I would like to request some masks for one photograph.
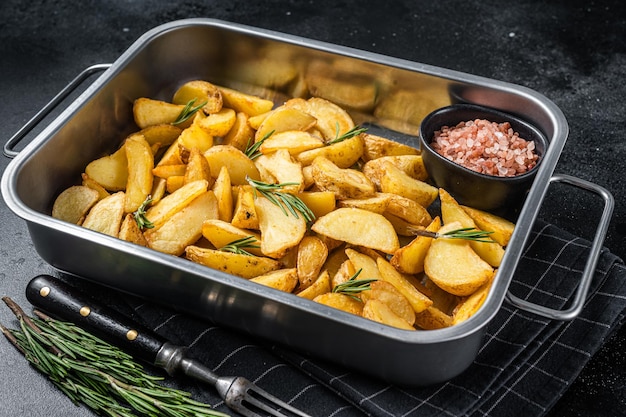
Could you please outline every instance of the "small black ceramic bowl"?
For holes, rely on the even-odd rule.
[[[547,146],[547,141],[544,135],[536,128],[518,117],[487,107],[470,104],[454,104],[434,111],[424,118],[420,126],[419,134],[421,151],[424,164],[432,182],[438,187],[442,188],[449,192],[460,204],[487,211],[500,214],[513,214],[519,211],[526,195],[531,186]],[[508,121],[513,129],[519,133],[520,138],[535,142],[535,148],[538,158],[536,166],[525,173],[510,177],[493,176],[476,172],[458,164],[438,154],[430,145],[435,131],[439,130],[444,126],[455,126],[460,122],[476,119],[485,119],[492,122],[502,123]]]

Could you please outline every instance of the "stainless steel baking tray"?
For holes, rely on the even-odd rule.
[[[568,125],[560,109],[547,98],[527,88],[454,71],[265,30],[209,19],[193,19],[170,22],[144,34],[28,145],[19,153],[12,150],[13,138],[5,147],[5,153],[15,157],[2,176],[1,190],[8,207],[26,222],[35,247],[42,258],[57,269],[124,291],[281,343],[398,384],[423,385],[447,380],[467,369],[477,354],[487,324],[498,311],[505,298],[534,312],[557,318],[572,318],[580,311],[581,299],[565,312],[553,311],[549,307],[529,305],[506,292],[549,184],[555,180],[553,173],[568,134]],[[132,102],[139,97],[169,99],[178,86],[191,79],[202,79],[256,93],[262,93],[280,103],[285,97],[310,91],[326,97],[349,109],[356,121],[384,130],[386,135],[418,146],[417,135],[420,120],[431,110],[457,101],[488,105],[522,117],[542,131],[549,143],[535,180],[523,206],[517,208],[517,226],[490,293],[482,308],[472,318],[454,327],[430,331],[404,331],[376,323],[174,257],[53,219],[50,215],[52,202],[61,190],[76,182],[88,162],[116,149],[127,134],[136,129],[132,117]],[[612,207],[608,202],[584,280],[590,280]],[[603,189],[563,175],[555,179],[588,188],[610,200],[610,195]],[[325,79],[345,85],[340,89],[325,89]],[[281,69],[281,77],[259,70],[263,67]],[[368,100],[364,90],[374,88],[375,100]],[[577,297],[584,300],[586,283]],[[294,71],[292,78],[285,78],[286,70]],[[354,348],[369,345],[371,349]]]

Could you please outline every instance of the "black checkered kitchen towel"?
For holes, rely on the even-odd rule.
[[[120,308],[176,343],[189,345],[191,355],[199,359],[219,374],[242,375],[283,399],[317,417],[376,416],[540,416],[546,414],[612,332],[621,325],[626,309],[626,268],[621,260],[605,250],[601,255],[585,308],[576,320],[565,322],[545,319],[505,305],[488,326],[483,345],[471,367],[459,376],[445,383],[423,388],[401,388],[314,358],[197,319],[130,297],[124,297],[124,303]],[[576,288],[589,252],[590,243],[567,233],[553,225],[537,222],[510,287],[518,297],[554,308],[562,308]],[[229,412],[212,389],[190,380],[177,379],[168,383],[191,392],[195,398],[208,403],[222,411]]]

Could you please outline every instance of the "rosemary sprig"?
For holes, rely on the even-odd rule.
[[[133,214],[135,220],[140,229],[142,230],[146,228],[149,229],[154,228],[154,224],[149,220],[147,219],[146,214],[146,207],[153,201],[150,195],[144,201],[141,205]]]
[[[189,101],[181,111],[174,122],[171,123],[174,125],[180,124],[186,121],[199,110],[205,105],[207,104],[207,100],[198,105],[194,107],[195,101],[196,103],[196,98],[194,98]]]
[[[280,207],[287,217],[290,213],[297,218],[299,218],[298,212],[303,216],[306,222],[310,222],[315,220],[315,215],[300,198],[295,195],[281,191],[286,186],[295,185],[299,185],[299,183],[293,182],[288,182],[276,184],[271,184],[259,181],[246,177],[247,182],[256,190],[258,190],[260,193],[274,204]]]
[[[367,131],[367,128],[365,128],[358,126],[353,127],[353,128],[341,135],[339,135],[339,125],[337,122],[336,129],[336,137],[325,144],[330,145],[341,142],[347,139],[351,138]]]
[[[262,154],[259,150],[260,147],[266,139],[267,139],[274,133],[274,129],[265,135],[257,142],[251,144],[252,138],[249,139],[246,148],[244,152],[246,156],[252,160],[256,159]]]
[[[360,298],[355,295],[363,291],[370,290],[372,281],[373,283],[377,279],[356,279],[362,271],[360,268],[352,277],[346,281],[342,283],[335,285],[332,290],[333,293],[341,293],[349,296],[355,299],[360,301]]]
[[[491,243],[495,243],[495,241],[488,237],[494,232],[490,231],[483,231],[470,227],[468,228],[462,228],[449,231],[442,234],[434,232],[423,230],[415,230],[414,232],[419,235],[433,238],[458,239],[474,241],[478,242]]]
[[[258,244],[258,240],[254,236],[250,235],[250,236],[235,240],[218,249],[221,251],[251,256],[255,256],[244,249],[249,248],[261,248]]]
[[[3,299],[20,321],[20,330],[12,330],[0,325],[3,334],[25,357],[35,368],[45,375],[76,404],[82,403],[98,414],[119,417],[134,417],[140,415],[183,417],[229,417],[226,414],[213,410],[207,405],[192,399],[189,393],[179,390],[162,386],[158,383],[162,378],[144,373],[141,365],[133,361],[131,356],[74,325],[70,323],[55,320],[37,311],[37,317],[27,317],[19,306],[7,297]]]

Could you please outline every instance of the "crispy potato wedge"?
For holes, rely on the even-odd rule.
[[[296,263],[297,275],[299,283],[299,288],[303,289],[307,288],[318,278],[320,271],[326,260],[329,252],[327,247],[323,241],[314,236],[304,236],[298,245],[297,250],[297,259]]]
[[[203,121],[209,118],[201,112],[197,112],[193,120],[192,125],[185,129],[183,131],[177,140],[179,147],[179,155],[181,152],[181,147],[187,150],[197,148],[202,152],[206,151],[214,145],[214,136],[208,132],[208,130],[203,127]],[[181,159],[184,163],[184,159],[181,154]]]
[[[257,242],[253,245],[259,247],[253,247],[245,248],[246,251],[256,256],[264,256],[260,249],[260,245],[261,237],[259,233],[251,230],[239,228],[234,226],[230,223],[217,219],[208,219],[203,223],[202,230],[202,234],[215,248],[220,249],[230,244],[234,241],[246,238],[252,236]]]
[[[187,165],[180,163],[181,164],[163,165],[158,165],[152,169],[152,173],[155,177],[164,178],[168,178],[172,176],[184,176],[187,169]]]
[[[280,149],[287,149],[291,155],[295,156],[305,151],[322,147],[324,143],[320,138],[315,136],[308,132],[293,130],[288,131],[276,132],[269,137],[259,146],[259,151],[264,154],[269,154],[275,152]]]
[[[333,192],[338,200],[364,198],[375,196],[375,188],[373,184],[362,172],[348,168],[344,169],[340,168],[328,159],[324,157],[317,157],[311,165],[312,169],[312,175],[316,186],[322,191],[329,191]]]
[[[449,327],[453,324],[453,318],[449,315],[443,312],[434,306],[430,306],[422,312],[416,314],[415,325],[424,330],[432,330],[444,328]]]
[[[406,330],[415,330],[415,328],[398,315],[385,303],[378,299],[373,298],[366,301],[361,312],[363,317],[383,324],[394,327]]]
[[[129,242],[137,244],[141,246],[148,247],[148,243],[142,231],[139,227],[132,213],[127,213],[122,222],[118,236],[118,238]]]
[[[105,198],[97,202],[90,210],[81,226],[89,229],[115,237],[118,237],[122,219],[124,215],[125,193],[120,191]]]
[[[390,282],[379,280],[370,283],[370,289],[360,293],[360,297],[366,305],[370,300],[377,300],[383,303],[396,315],[404,320],[408,325],[412,326],[415,321],[415,312],[412,306],[406,297],[401,293]]]
[[[380,189],[382,192],[394,194],[413,200],[424,207],[429,207],[438,195],[438,189],[431,185],[411,177],[403,171],[391,163],[388,162],[383,164],[384,171],[380,177]]]
[[[167,183],[166,179],[158,177],[154,177],[153,182],[153,188],[151,193],[152,201],[151,205],[157,204],[165,195]]]
[[[442,221],[446,224],[452,222],[459,222],[463,228],[478,228],[473,220],[455,199],[444,189],[440,189],[439,194],[441,205]],[[483,242],[471,241],[470,244],[472,248],[481,258],[494,267],[498,267],[504,255],[504,247],[495,241],[491,243]]]
[[[170,124],[174,123],[185,106],[148,98],[142,98],[135,99],[133,106],[133,114],[136,125],[141,129],[151,126],[166,124]],[[177,126],[184,127],[190,123],[188,119],[187,124],[182,123]]]
[[[490,280],[472,294],[461,299],[461,300],[452,312],[452,318],[453,324],[457,324],[468,319],[478,311],[483,304],[487,297],[491,288],[492,280]]]
[[[208,135],[222,137],[228,134],[228,133],[234,125],[236,120],[236,113],[233,109],[227,108],[223,108],[217,112],[213,112],[206,117],[199,120],[198,124]]]
[[[186,184],[174,192],[164,197],[157,203],[151,206],[146,212],[146,218],[153,223],[155,228],[159,227],[172,216],[181,210],[197,197],[206,191],[208,187],[208,182],[201,180]]]
[[[269,134],[295,130],[306,131],[315,125],[317,121],[313,116],[299,109],[282,106],[272,111],[263,121],[262,121],[257,130],[255,136],[255,141],[259,141]]]
[[[166,179],[166,189],[167,193],[171,194],[182,187],[185,183],[185,179],[184,175],[180,175],[182,176],[171,176]]]
[[[53,204],[52,211],[52,217],[61,220],[75,224],[81,225],[90,209],[99,201],[100,197],[98,191],[83,185],[68,187],[58,195]]]
[[[283,186],[282,190],[287,193],[296,194],[304,190],[304,179],[301,164],[293,160],[287,149],[280,149],[273,153],[260,155],[254,162],[261,176],[261,180],[267,183],[285,184],[290,183],[290,185]]]
[[[297,159],[305,166],[310,165],[318,157],[325,157],[336,165],[341,168],[348,168],[352,166],[359,160],[363,153],[364,147],[361,135],[358,135],[351,138],[325,146],[301,152],[297,155]]]
[[[253,256],[222,251],[191,245],[186,247],[185,252],[185,258],[217,270],[248,279],[260,276],[274,270],[281,268],[281,262],[270,258]]]
[[[314,214],[316,218],[320,217],[334,210],[336,206],[335,194],[330,191],[305,191],[297,194],[297,195]]]
[[[339,208],[319,218],[318,218],[311,228],[315,232],[329,237],[333,239],[378,250],[392,255],[399,247],[399,240],[392,225],[381,215],[365,210],[354,208]]]
[[[142,135],[137,134],[129,136],[124,145],[126,154],[128,175],[125,193],[125,212],[128,213],[136,211],[148,197],[152,191],[153,179],[152,169],[154,168],[154,158],[149,144]]]
[[[159,226],[145,230],[144,235],[150,247],[163,253],[179,256],[183,254],[186,247],[194,243],[201,237],[203,224],[206,220],[217,218],[217,201],[214,194],[211,190],[207,190],[184,207]]]
[[[207,181],[209,187],[212,187],[214,183],[214,179],[211,174],[210,167],[207,160],[198,148],[191,148],[184,176],[184,184],[199,180],[203,180]]]
[[[353,120],[345,110],[333,103],[322,98],[316,97],[312,97],[307,100],[296,98],[288,100],[283,106],[297,109],[312,116],[317,120],[316,127],[322,134],[325,141],[331,140],[346,133],[355,127]]]
[[[328,270],[323,270],[320,274],[311,284],[311,285],[304,289],[299,291],[297,294],[300,297],[312,300],[319,295],[327,293],[331,291],[330,280],[330,276]]]
[[[399,155],[395,156],[384,156],[376,159],[368,160],[363,166],[362,170],[374,183],[380,190],[380,179],[385,170],[385,163],[391,163],[410,177],[422,181],[426,181],[428,177],[428,174],[424,165],[423,160],[421,155]]]
[[[285,269],[278,269],[250,279],[250,281],[258,283],[278,290],[291,293],[296,288],[298,281],[297,273],[295,268],[287,268]]]
[[[178,126],[170,124],[160,124],[147,127],[136,133],[143,135],[147,142],[152,146],[157,145],[160,147],[170,146],[180,135],[183,129]]]
[[[99,198],[97,199],[101,199],[106,197],[110,195],[110,193],[100,184],[96,181],[89,177],[86,173],[82,173],[81,175],[82,181],[82,185],[92,189],[98,192]]]
[[[227,167],[222,167],[214,183],[212,188],[218,200],[218,207],[219,219],[227,222],[231,221],[233,214],[233,201],[230,178]]]
[[[455,239],[435,239],[431,244],[424,261],[424,269],[427,276],[439,287],[452,294],[460,296],[466,296],[471,294],[491,279],[494,273],[493,268],[479,256],[474,251],[467,240]],[[457,222],[453,222],[444,225],[438,232],[441,233],[460,228],[461,224]]]
[[[328,292],[324,294],[319,295],[314,298],[313,301],[350,313],[361,316],[363,309],[363,303],[347,295],[339,293]]]
[[[391,198],[391,194],[379,193],[372,197],[355,199],[347,199],[341,200],[337,203],[339,207],[348,207],[357,208],[370,211],[375,213],[382,214],[388,209]]]
[[[425,207],[414,200],[397,194],[387,194],[389,198],[389,203],[386,212],[387,212],[404,220],[413,225],[426,226],[432,222],[432,217]]]
[[[347,259],[339,265],[339,267],[331,277],[331,289],[333,289],[337,286],[351,279],[357,272],[352,263],[349,259]]]
[[[392,140],[368,133],[363,133],[361,136],[364,143],[364,151],[362,157],[365,162],[387,156],[410,155],[420,155],[420,151],[414,147],[397,142]]]
[[[185,105],[193,101],[193,105],[198,107],[201,103],[205,103],[202,109],[205,112],[209,114],[217,113],[222,109],[223,103],[222,95],[220,89],[214,85],[204,80],[195,80],[187,82],[177,89],[173,96],[172,101],[174,104]]]
[[[375,259],[369,256],[351,248],[346,248],[345,251],[346,255],[350,261],[354,269],[355,273],[359,272],[357,279],[371,279],[382,280],[382,278]]]
[[[231,222],[234,226],[245,229],[259,229],[259,217],[255,205],[254,189],[249,185],[242,185],[244,186],[239,186],[234,209],[232,215]]]
[[[253,143],[255,133],[253,128],[248,124],[248,115],[242,112],[237,112],[236,114],[235,121],[229,132],[223,137],[222,144],[232,146],[244,152],[248,146],[248,144]]]
[[[426,295],[421,292],[406,278],[399,272],[384,258],[381,257],[377,259],[377,264],[383,280],[393,285],[408,301],[412,307],[415,313],[419,313],[432,305],[432,301]]]
[[[249,116],[254,116],[265,113],[271,110],[274,105],[273,101],[244,93],[240,91],[220,86],[219,87],[224,105],[237,111],[244,113]]]
[[[85,167],[85,174],[95,181],[107,190],[112,192],[125,190],[128,178],[128,163],[126,157],[126,151],[123,144],[117,151],[111,154],[92,161]]]
[[[395,252],[390,260],[390,262],[399,272],[407,274],[415,274],[423,272],[424,268],[424,260],[433,238],[425,236],[417,236],[408,244],[402,247]],[[437,216],[426,228],[425,230],[431,232],[437,232],[441,226],[440,218]]]
[[[465,206],[462,206],[463,210],[472,218],[478,228],[484,231],[489,231],[493,233],[489,236],[501,245],[503,246],[507,246],[514,230],[515,224],[506,219],[496,215],[480,210]]]
[[[307,230],[306,222],[302,215],[296,217],[292,214],[288,212],[286,208],[278,206],[264,197],[259,195],[254,201],[255,209],[259,219],[259,227],[261,234],[261,250],[265,255],[275,259],[280,258],[286,254],[288,250],[298,245],[304,236]],[[284,210],[289,214],[285,214]]]
[[[205,157],[209,163],[210,169],[212,173],[219,173],[221,168],[225,166],[228,170],[232,185],[243,185],[247,184],[246,176],[256,180],[260,180],[260,174],[253,161],[249,158],[240,150],[230,145],[216,145],[204,152]]]

